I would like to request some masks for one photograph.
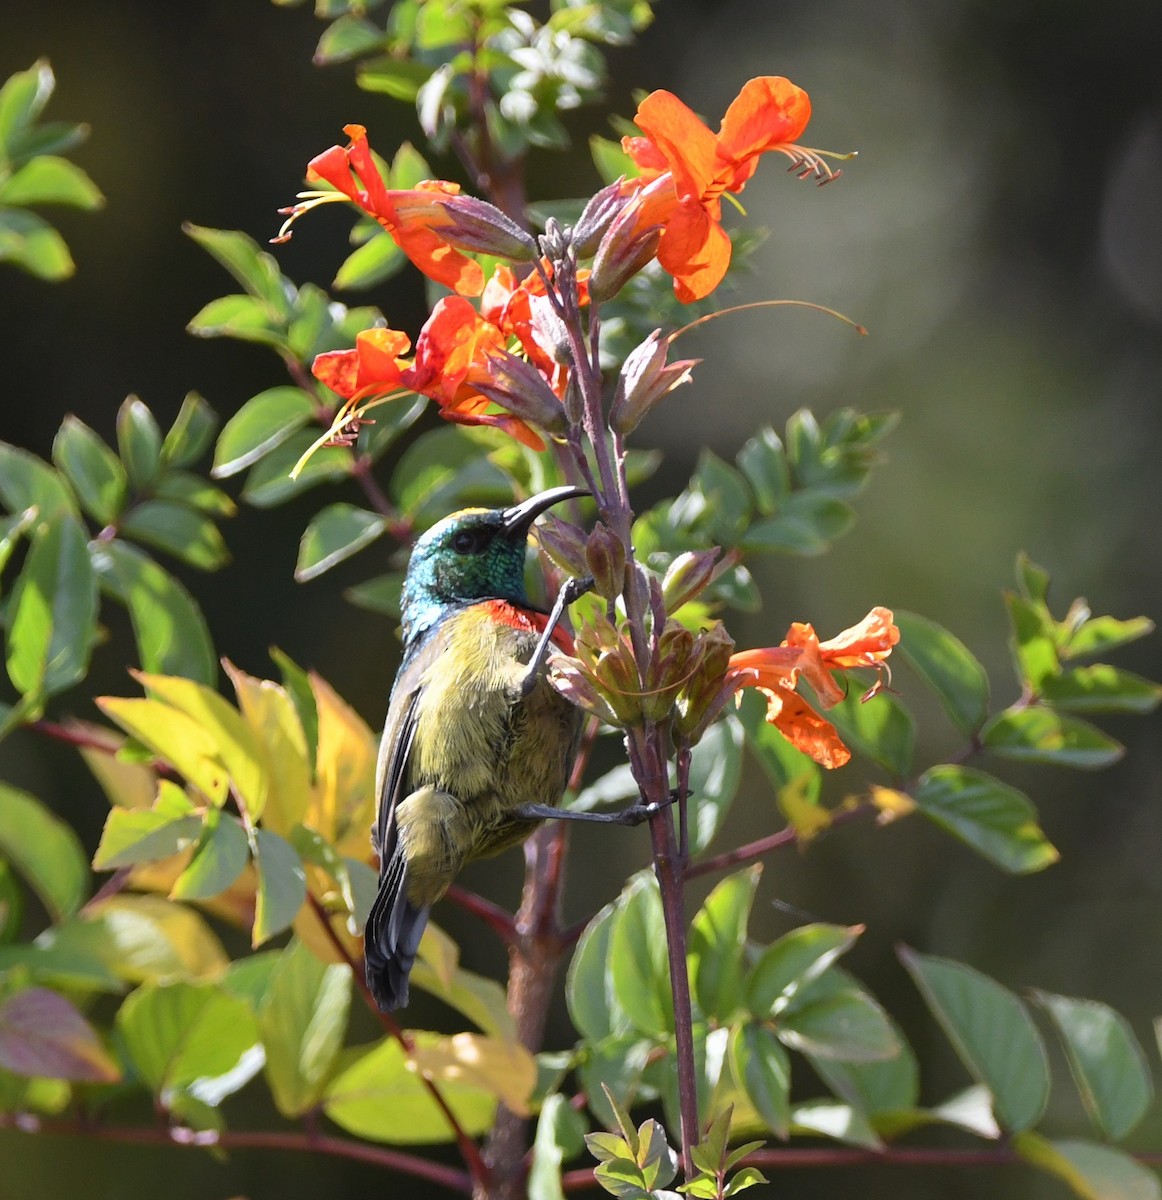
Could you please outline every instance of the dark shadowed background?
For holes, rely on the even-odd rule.
[[[1159,615],[1162,539],[1158,538],[1162,352],[1162,7],[1139,0],[993,0],[757,0],[719,3],[665,0],[639,46],[612,55],[611,107],[632,114],[631,88],[669,87],[714,122],[748,76],[786,73],[813,96],[809,145],[861,151],[840,182],[819,192],[765,161],[744,195],[751,222],[772,229],[736,299],[794,297],[834,306],[870,327],[870,337],[803,310],[756,311],[711,324],[682,347],[707,361],[639,436],[664,447],[668,466],[642,493],[642,504],[680,489],[703,445],[729,457],[760,423],[782,424],[798,407],[898,409],[904,418],[859,508],[860,524],[826,557],[762,562],[763,616],[731,623],[740,645],[777,643],[791,619],[810,619],[826,637],[880,603],[918,611],[952,628],[991,669],[1000,706],[1011,700],[1002,591],[1020,549],[1053,572],[1057,611],[1080,593],[1101,613]],[[49,117],[90,122],[93,136],[76,155],[108,197],[102,213],[58,215],[79,266],[74,281],[51,287],[0,266],[3,382],[0,436],[47,456],[62,415],[73,411],[108,438],[120,400],[134,391],[168,421],[188,389],[199,390],[225,419],[255,392],[283,381],[269,351],[185,334],[188,318],[233,284],[179,229],[184,220],[269,237],[311,157],[359,120],[382,152],[416,133],[414,114],[392,101],[358,92],[347,69],[310,66],[320,26],[308,8],[281,10],[261,0],[64,0],[28,6],[0,7],[0,78],[48,56],[59,78]],[[1099,997],[1126,1011],[1145,1040],[1162,1005],[1161,758],[1158,717],[1103,722],[1130,747],[1123,764],[1095,776],[1049,770],[1003,773],[1034,796],[1064,861],[1034,878],[1009,879],[917,819],[880,832],[854,827],[768,864],[763,890],[822,919],[870,925],[851,963],[905,1025],[926,1062],[925,1100],[935,1101],[967,1082],[916,1001],[891,950],[896,941],[971,961],[1011,985]],[[397,653],[393,629],[342,601],[340,587],[378,572],[377,549],[310,586],[291,580],[299,532],[323,500],[317,491],[274,513],[243,509],[226,531],[235,559],[216,577],[183,576],[205,606],[220,651],[253,673],[272,674],[265,650],[274,643],[324,674],[373,726],[381,721]],[[407,1191],[357,1166],[260,1153],[219,1163],[199,1154],[6,1136],[0,1137],[0,1194],[4,1200],[271,1197],[293,1200]],[[875,1169],[788,1174],[782,1196],[1054,1196],[1065,1190],[1022,1169],[961,1174]],[[94,845],[106,811],[100,792],[70,757],[22,736],[0,745],[0,773],[58,807]],[[645,832],[580,831],[567,903],[572,917],[593,912],[648,855]],[[277,254],[292,278],[327,284],[342,258],[346,225],[323,214]],[[570,162],[545,154],[531,164],[534,197],[579,195],[596,184],[581,150]],[[726,836],[758,836],[778,819],[764,782],[747,781]],[[398,327],[414,329],[424,312],[415,278],[400,278],[371,297]],[[934,761],[953,744],[923,694],[900,681],[920,720],[919,764]],[[515,904],[521,857],[516,853],[470,872],[467,882]],[[455,910],[437,915],[464,943],[466,965],[499,971],[502,958]],[[116,622],[113,645],[97,655],[96,690],[128,693]],[[1117,660],[1152,677],[1162,676],[1162,639],[1155,637]],[[1077,1099],[1060,1086],[1050,1110],[1061,1131],[1082,1131]],[[227,1111],[240,1127],[267,1121],[252,1086]],[[587,109],[570,118],[578,139],[607,129],[603,113]],[[799,920],[770,907],[757,933],[773,936]],[[867,775],[857,761],[835,787],[858,791]],[[64,697],[59,710],[95,716],[80,696]],[[1142,1144],[1162,1145],[1157,1115],[1140,1132]],[[550,1044],[569,1037],[562,1003]],[[800,1094],[822,1090],[804,1071]],[[416,1023],[443,1018],[416,1005]]]

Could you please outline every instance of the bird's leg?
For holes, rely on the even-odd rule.
[[[544,805],[532,804],[523,805],[507,814],[510,818],[532,820],[552,819],[582,821],[627,826],[637,826],[675,802],[677,798],[677,792],[672,790],[664,801],[633,805],[616,812],[609,813],[563,810]]]
[[[533,655],[520,682],[520,695],[525,698],[532,690],[548,653],[552,635],[560,621],[567,606],[592,589],[595,583],[592,576],[569,578],[561,587]]]

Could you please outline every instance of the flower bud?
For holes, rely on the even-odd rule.
[[[589,571],[586,555],[586,534],[577,526],[563,520],[551,513],[546,513],[536,527],[537,540],[552,561],[572,577],[583,577]]]
[[[538,345],[547,350],[555,362],[568,366],[572,364],[572,353],[568,330],[547,297],[534,295],[530,299],[530,319],[535,339]]]
[[[543,375],[531,363],[504,350],[488,354],[488,368],[491,382],[475,381],[476,390],[507,412],[552,434],[565,434],[567,426],[565,411],[560,401]]]
[[[660,330],[656,330],[629,353],[620,371],[610,414],[610,425],[615,431],[624,435],[632,432],[655,404],[671,391],[690,380],[692,367],[702,360],[693,359],[667,364],[666,360],[669,349],[669,340],[663,338]]]
[[[532,261],[537,255],[536,240],[500,209],[475,197],[456,195],[440,199],[440,206],[447,215],[450,223],[440,228],[440,237],[460,249],[486,253],[514,261]]]
[[[589,674],[577,660],[561,654],[554,654],[550,660],[548,675],[550,684],[556,691],[578,707],[593,714],[606,723],[615,726],[622,726],[622,720],[610,704],[599,691]]]
[[[639,231],[636,224],[637,212],[627,207],[615,218],[601,239],[594,256],[589,282],[590,296],[595,303],[601,303],[617,295],[628,281],[656,257],[662,229],[654,225]]]
[[[734,642],[720,621],[698,636],[699,660],[696,668],[682,689],[677,701],[678,717],[676,724],[677,731],[695,743],[699,740],[711,722],[718,716],[726,702],[737,691],[737,685],[725,679]]]
[[[621,179],[603,188],[589,199],[573,231],[573,245],[578,258],[587,258],[594,254],[612,222],[624,208],[627,200]]]
[[[708,550],[684,552],[676,556],[667,569],[661,585],[663,601],[667,613],[675,612],[688,602],[696,598],[711,581],[713,577],[715,561],[720,549],[716,547]]]
[[[623,592],[625,584],[626,550],[623,543],[616,533],[598,520],[589,536],[585,552],[588,571],[593,577],[596,592],[606,600],[613,600]]]

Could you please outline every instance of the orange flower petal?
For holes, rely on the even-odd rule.
[[[900,633],[894,622],[892,610],[878,606],[870,611],[862,621],[819,645],[825,659],[836,667],[847,668],[873,665],[884,660],[899,641]]]
[[[658,263],[675,279],[675,293],[681,302],[688,303],[708,296],[720,283],[729,265],[732,249],[729,237],[709,212],[699,202],[681,199],[664,228],[657,255]]]
[[[749,80],[729,107],[722,121],[717,141],[718,151],[723,159],[737,164],[743,170],[734,173],[726,189],[736,192],[754,172],[758,156],[781,145],[794,142],[805,130],[811,115],[811,105],[807,93],[785,78],[766,76]]]
[[[714,179],[719,160],[716,137],[688,106],[669,91],[660,90],[652,93],[641,102],[633,120],[655,146],[673,172],[677,194],[701,196]]]
[[[851,754],[832,725],[822,717],[797,693],[783,689],[773,692],[762,689],[768,698],[767,720],[776,727],[791,744],[828,770],[844,766],[851,758]]]

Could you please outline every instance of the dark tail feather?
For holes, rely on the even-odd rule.
[[[389,1012],[407,1005],[409,994],[408,980],[430,910],[412,905],[406,894],[406,864],[401,854],[392,854],[381,876],[380,887],[365,928],[365,968],[367,983],[381,1011]]]

